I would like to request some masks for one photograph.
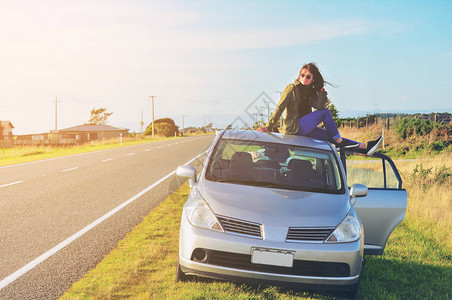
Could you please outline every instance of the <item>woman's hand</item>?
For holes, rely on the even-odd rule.
[[[255,130],[258,132],[269,132],[269,131],[268,127],[260,127]]]

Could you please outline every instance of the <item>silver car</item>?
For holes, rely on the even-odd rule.
[[[189,274],[217,279],[302,288],[307,287],[343,290],[352,296],[356,295],[364,254],[382,255],[388,238],[396,226],[404,219],[407,202],[407,191],[402,189],[400,177],[391,159],[378,153],[373,160],[352,161],[347,167],[343,150],[340,156],[331,143],[304,137],[277,134],[227,130],[219,133],[210,146],[202,169],[197,176],[195,168],[188,165],[180,166],[177,171],[178,176],[189,178],[191,192],[184,206],[181,220],[179,250],[176,280],[187,280]],[[359,183],[348,186],[346,168],[356,179],[377,187],[368,187]],[[377,167],[382,167],[385,171],[379,172]]]

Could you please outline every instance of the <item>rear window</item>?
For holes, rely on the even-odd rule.
[[[212,181],[287,189],[328,193],[344,193],[344,186],[338,163],[332,152],[291,145],[255,141],[233,140],[224,139],[219,141],[212,153],[206,172],[206,179]]]

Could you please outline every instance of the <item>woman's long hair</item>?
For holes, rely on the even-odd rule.
[[[318,92],[323,88],[326,83],[331,85],[330,83],[324,80],[318,68],[313,62],[305,64],[300,70],[300,74],[302,69],[306,69],[310,71],[313,75],[313,77],[314,81],[312,82],[310,86],[317,92]]]

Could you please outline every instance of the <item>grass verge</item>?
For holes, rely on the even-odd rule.
[[[66,292],[60,299],[120,299],[124,298],[139,299],[335,299],[340,297],[330,294],[293,290],[276,287],[254,286],[215,281],[174,282],[178,248],[178,237],[182,207],[189,192],[188,184],[184,184],[158,207],[154,210],[119,243],[117,248],[108,255],[92,270]],[[362,271],[362,276],[358,298],[364,299],[452,299],[452,256],[447,246],[431,237],[435,232],[430,223],[419,220],[413,215],[408,214],[404,222],[396,229],[388,242],[384,256],[368,257]]]

